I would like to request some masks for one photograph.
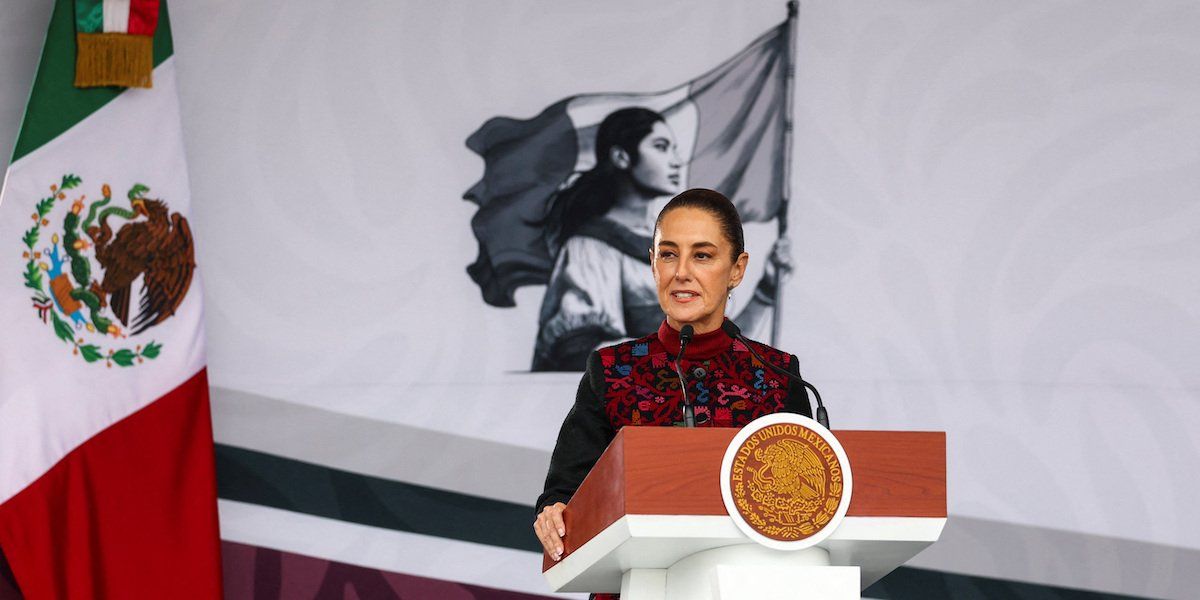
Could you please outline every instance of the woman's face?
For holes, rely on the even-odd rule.
[[[639,160],[630,169],[631,178],[641,187],[659,195],[674,195],[680,191],[681,181],[681,163],[675,138],[670,128],[662,120],[654,123],[651,132],[639,142],[638,151]]]
[[[720,327],[723,321],[728,292],[741,283],[749,256],[743,251],[736,260],[731,259],[732,243],[723,235],[717,218],[706,211],[694,208],[677,208],[665,214],[655,234],[651,257],[652,268],[657,287],[658,299],[670,325],[677,330],[684,324],[692,324],[697,334],[710,332]]]

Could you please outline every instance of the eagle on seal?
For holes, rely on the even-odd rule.
[[[779,442],[762,451],[756,451],[756,458],[763,461],[763,467],[753,474],[753,481],[760,489],[808,502],[820,499],[825,495],[825,480],[822,462],[811,448],[795,440],[787,439]]]
[[[96,258],[104,269],[103,280],[92,284],[92,290],[102,298],[109,297],[113,313],[120,322],[137,334],[161,323],[173,315],[187,294],[195,268],[193,237],[187,219],[177,212],[171,214],[163,200],[134,197],[130,199],[135,216],[144,216],[146,220],[133,220],[121,226],[114,236],[106,215],[100,219],[99,226],[88,227],[88,234],[93,240]],[[139,276],[143,276],[143,288],[137,315],[130,321],[131,286]]]

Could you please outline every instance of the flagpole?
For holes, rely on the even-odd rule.
[[[786,236],[788,222],[788,210],[791,197],[791,174],[793,146],[793,118],[795,63],[797,44],[797,26],[799,5],[797,0],[790,0],[787,4],[787,15],[788,37],[785,61],[785,98],[784,115],[783,182],[781,190],[780,206],[777,214],[779,238]],[[770,340],[772,347],[778,344],[781,328],[781,306],[783,298],[782,272],[777,269],[775,290],[772,308],[772,326]]]

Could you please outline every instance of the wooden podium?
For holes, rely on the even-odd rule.
[[[774,550],[753,542],[734,524],[722,501],[719,479],[722,457],[738,429],[716,428],[626,427],[620,430],[563,512],[568,534],[564,539],[564,557],[558,563],[544,555],[543,572],[554,592],[622,592],[622,600],[769,598],[851,598],[938,539],[947,515],[945,434],[941,432],[835,431],[834,435],[844,448],[855,480],[847,514],[830,536],[812,548],[796,551]]]

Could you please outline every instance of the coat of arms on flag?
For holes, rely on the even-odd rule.
[[[82,181],[74,174],[67,174],[48,186],[50,194],[36,202],[32,226],[22,235],[23,284],[32,291],[32,303],[42,321],[50,325],[55,335],[88,363],[104,360],[107,365],[128,367],[157,357],[163,346],[152,339],[144,344],[113,346],[104,340],[123,341],[171,318],[187,294],[195,267],[193,242],[187,219],[178,213],[171,214],[164,200],[145,197],[150,188],[137,182],[128,190],[128,209],[113,202],[111,187],[103,183],[98,201],[87,203],[87,194],[77,193]],[[134,299],[138,303],[137,313],[130,313]]]
[[[768,269],[738,320],[741,327],[752,329],[771,314],[778,291],[777,273],[790,267],[785,237],[790,141],[790,113],[796,10],[791,2],[788,19],[709,72],[661,93],[579,94],[554,103],[529,120],[495,116],[470,135],[465,144],[485,160],[485,173],[463,197],[479,206],[471,224],[479,245],[478,259],[466,269],[488,305],[501,307],[515,306],[514,290],[525,285],[546,285],[532,365],[533,370],[582,370],[588,353],[603,342],[641,336],[655,330],[662,319],[648,263],[652,218],[648,213],[653,202],[692,187],[714,188],[735,202],[744,221],[779,221],[781,235]]]

